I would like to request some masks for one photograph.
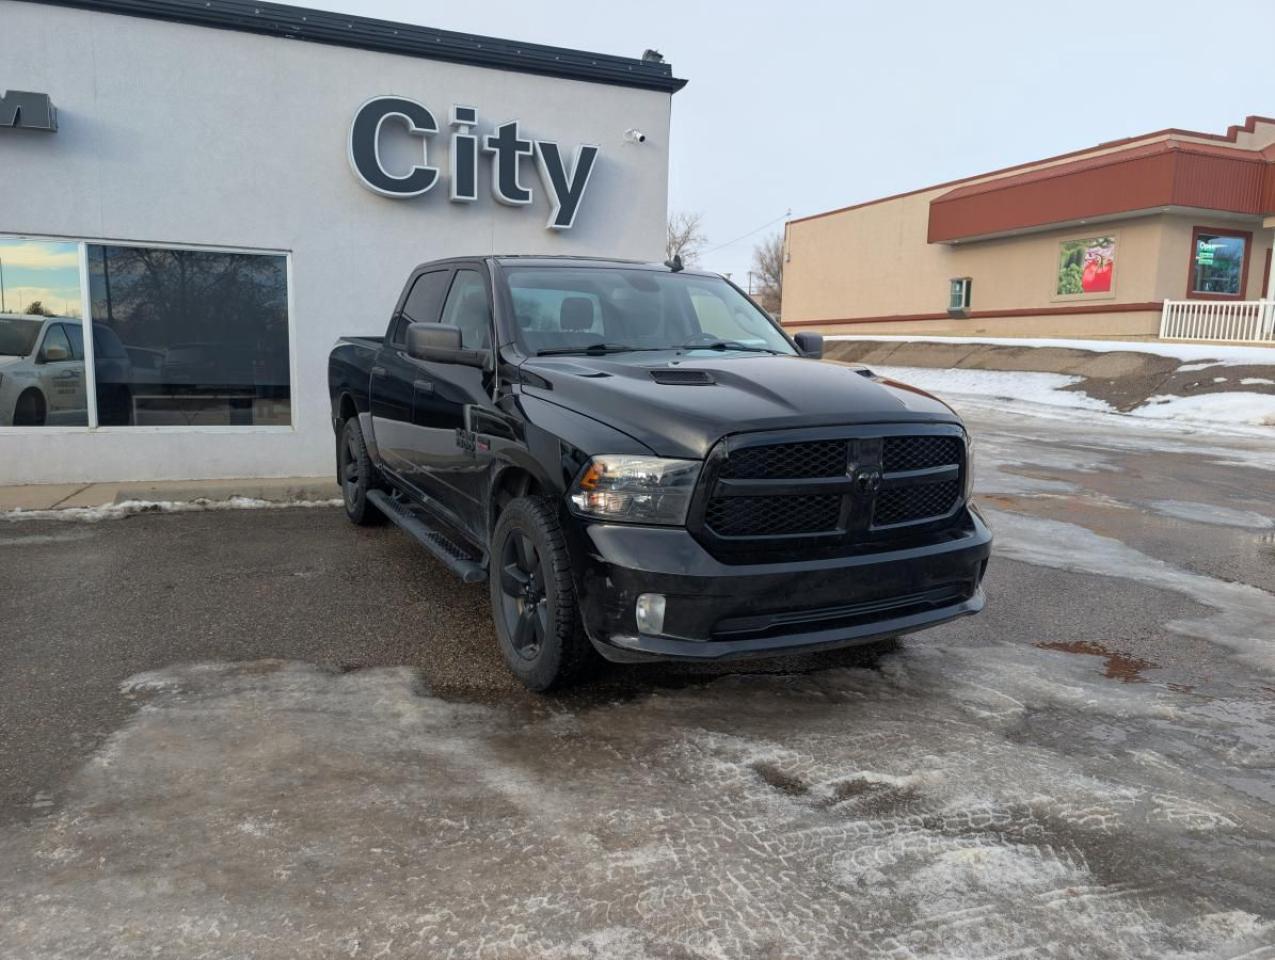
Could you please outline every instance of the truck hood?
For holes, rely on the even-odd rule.
[[[0,372],[9,367],[14,366],[27,361],[26,357],[13,356],[9,355],[0,355]]]
[[[932,395],[902,383],[866,376],[862,365],[791,356],[755,355],[704,358],[680,356],[672,360],[656,360],[646,355],[625,358],[574,356],[530,359],[521,366],[523,389],[530,394],[604,422],[632,436],[660,456],[702,458],[721,437],[733,433],[829,425],[892,422],[961,422],[952,409]],[[672,377],[701,376],[690,372],[700,370],[707,383],[693,385],[663,382]]]

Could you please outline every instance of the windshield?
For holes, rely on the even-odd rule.
[[[37,337],[44,322],[43,318],[33,319],[6,317],[0,317],[0,356],[26,356],[32,354]]]
[[[731,350],[793,354],[797,353],[770,318],[722,278],[611,267],[551,266],[547,267],[507,267],[505,273],[513,301],[515,334],[520,348],[528,354],[595,351],[620,353],[629,350]]]

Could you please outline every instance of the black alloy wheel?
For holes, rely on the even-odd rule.
[[[360,525],[370,525],[382,522],[385,518],[376,507],[367,500],[367,492],[381,484],[369,457],[357,418],[352,417],[344,423],[338,446],[338,479],[341,486],[344,506],[349,520]]]
[[[491,560],[488,580],[492,614],[500,652],[511,672],[528,688],[539,693],[563,686],[578,678],[597,656],[584,630],[573,583],[571,558],[554,503],[540,496],[527,495],[512,500],[502,509],[491,537]]]
[[[501,606],[505,625],[514,652],[525,661],[536,661],[550,631],[550,611],[541,556],[534,543],[520,530],[512,529],[505,541],[502,550],[500,573]]]

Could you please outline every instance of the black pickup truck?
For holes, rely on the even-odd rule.
[[[348,517],[360,525],[391,519],[466,582],[487,581],[499,646],[512,671],[531,689],[544,690],[572,679],[595,651],[611,661],[753,657],[868,643],[981,611],[991,535],[970,500],[972,443],[957,414],[924,391],[874,376],[865,367],[824,360],[818,334],[787,335],[739,289],[720,276],[663,265],[581,258],[501,256],[438,261],[413,270],[382,338],[352,336],[333,348],[328,373],[338,470]]]

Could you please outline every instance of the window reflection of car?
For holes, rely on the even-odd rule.
[[[0,426],[84,425],[88,424],[82,324],[75,318],[16,315],[0,315]],[[128,353],[112,330],[101,324],[93,324],[100,423],[127,422],[128,394],[131,369]],[[123,411],[116,418],[115,406]]]
[[[75,354],[66,330],[79,322],[40,316],[0,315],[0,426],[83,425],[87,423],[83,356]]]

